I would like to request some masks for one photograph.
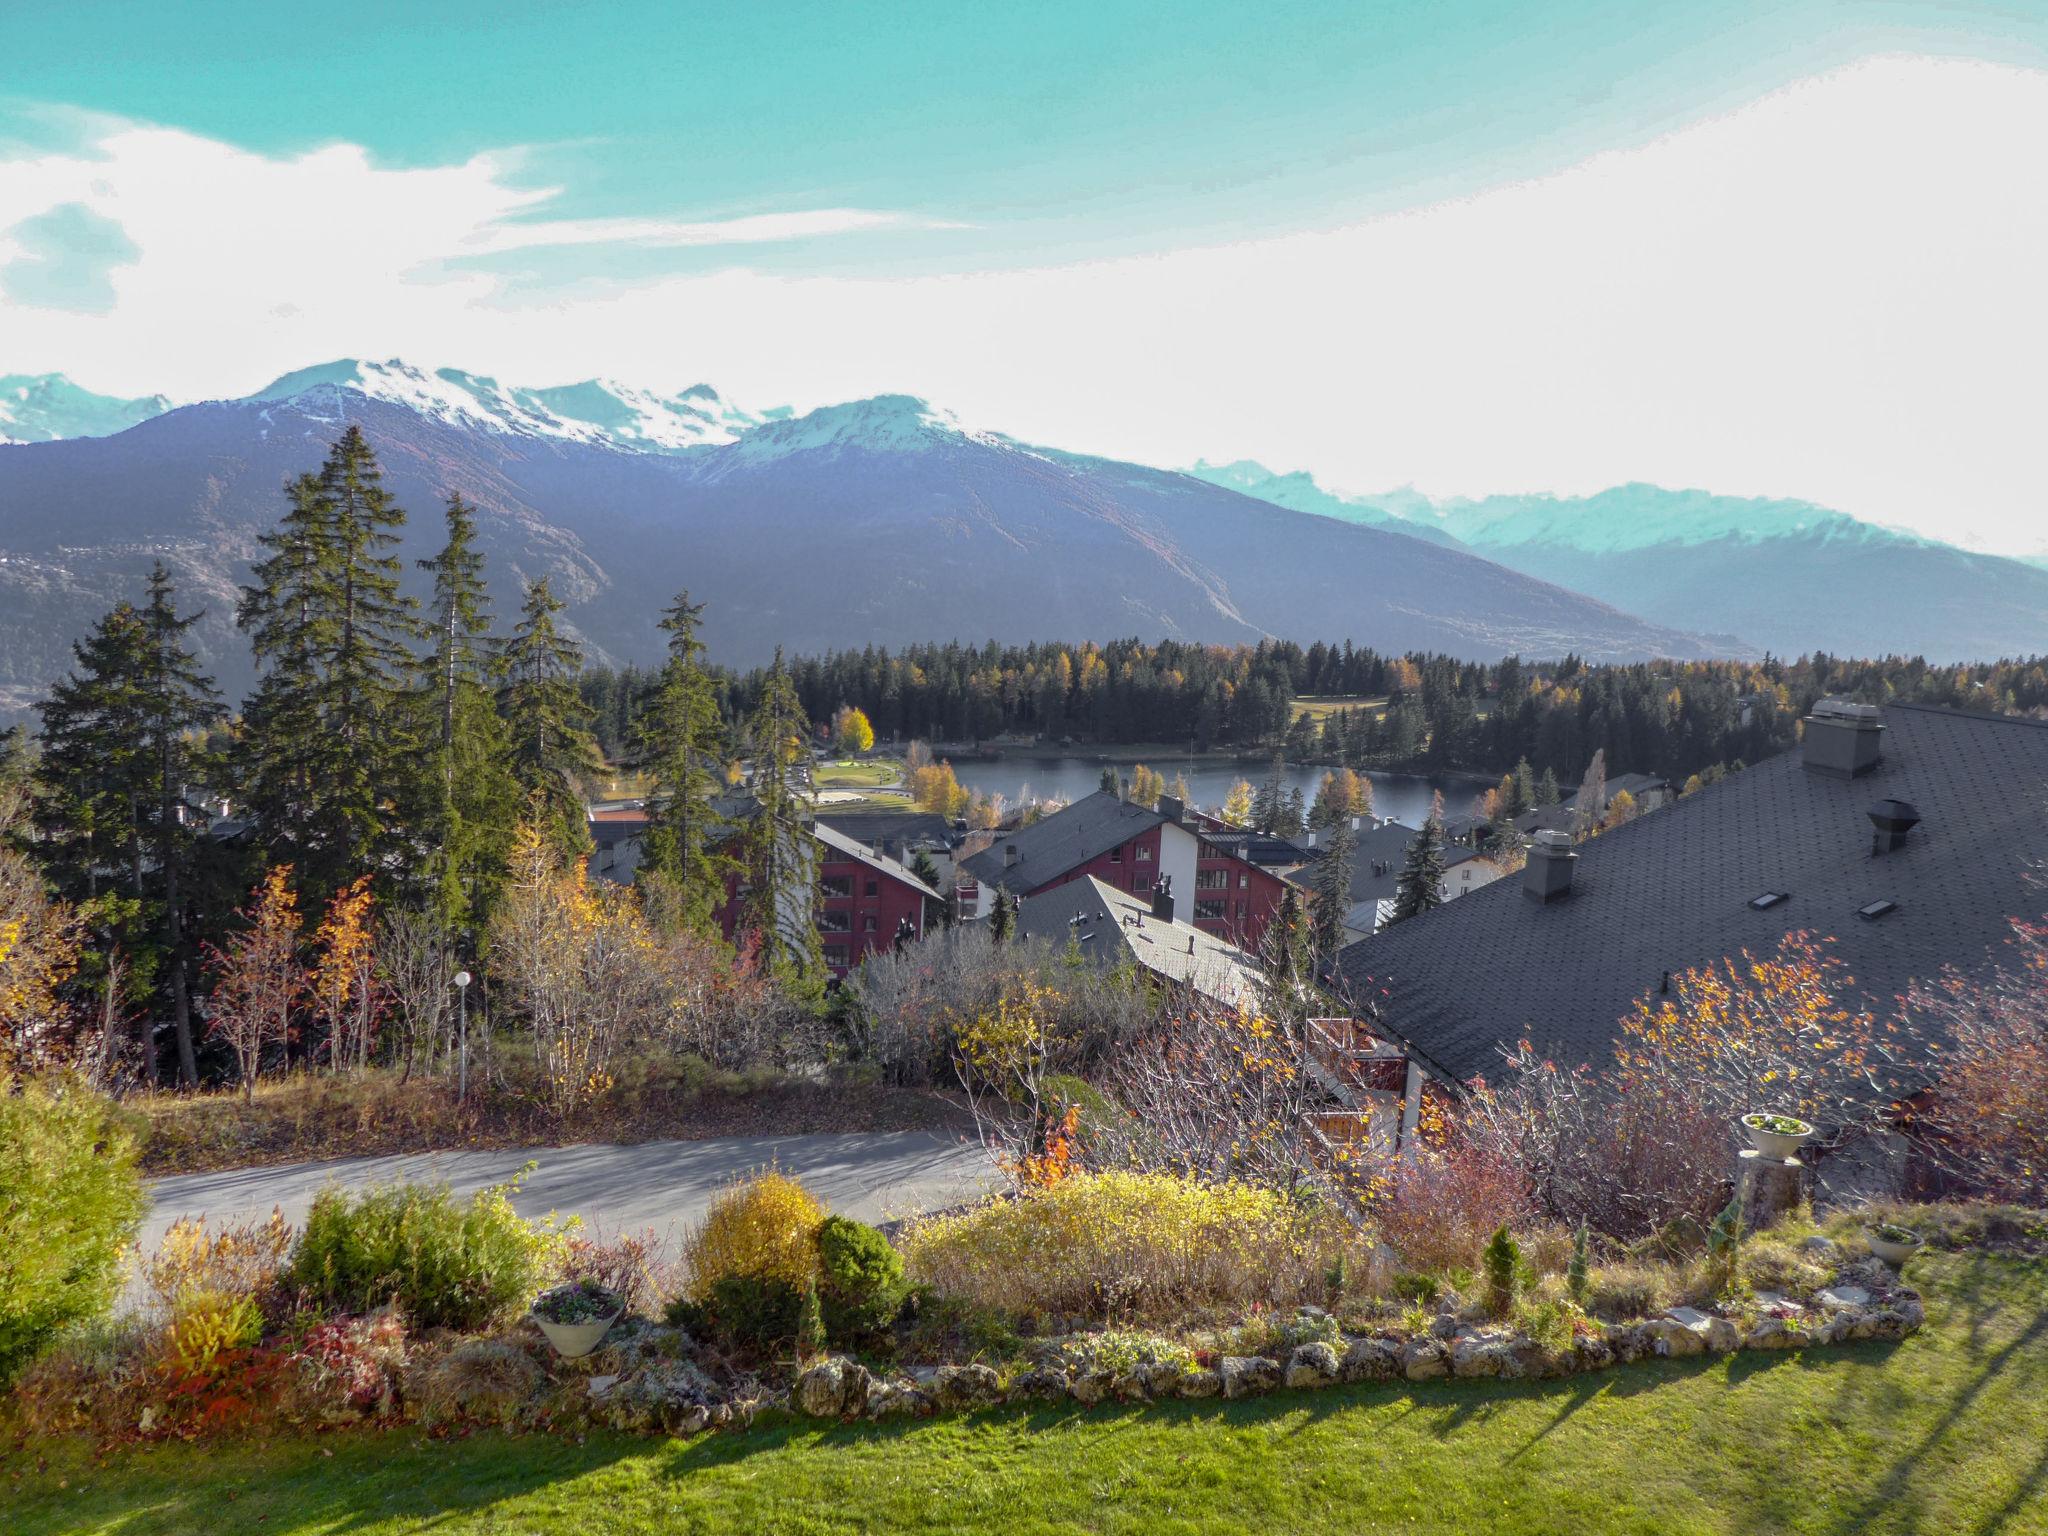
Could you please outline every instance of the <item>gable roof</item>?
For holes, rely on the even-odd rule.
[[[1358,995],[1378,998],[1388,1027],[1445,1079],[1462,1082],[1497,1068],[1500,1044],[1522,1038],[1562,1065],[1609,1060],[1621,1017],[1672,974],[1739,953],[1768,953],[1793,930],[1829,936],[1864,1005],[1886,1014],[1911,979],[1932,977],[1946,965],[1977,972],[2001,962],[2011,920],[2048,911],[2048,894],[2030,883],[2031,862],[2048,854],[2048,724],[2022,719],[1895,704],[1886,710],[1882,758],[1871,773],[1846,781],[1806,771],[1798,749],[1772,758],[1581,845],[1570,896],[1544,905],[1525,898],[1520,878],[1502,880],[1340,952],[1339,968]],[[1910,802],[1923,818],[1897,850],[1875,857],[1867,809],[1887,797]],[[1883,898],[1898,905],[1874,922],[1859,917],[1858,909]],[[1770,890],[1788,899],[1762,911],[1748,904]]]
[[[818,841],[842,859],[848,859],[914,888],[933,900],[943,900],[941,893],[914,874],[909,868],[894,859],[875,853],[864,844],[823,822],[818,822],[811,829]]]
[[[1410,845],[1420,830],[1392,820],[1355,837],[1352,857],[1351,900],[1353,906],[1394,897]],[[1327,853],[1327,847],[1314,854],[1318,862],[1282,876],[1304,890],[1313,890],[1318,863]],[[1442,850],[1445,870],[1480,856],[1469,846],[1447,842]]]
[[[1111,791],[1097,790],[1042,820],[1000,836],[990,847],[962,861],[961,868],[979,880],[1020,893],[1035,891],[1117,846],[1169,819],[1158,811],[1125,801]],[[1015,861],[1006,861],[1005,849],[1016,849]]]
[[[1122,892],[1091,875],[1019,901],[1016,921],[1019,936],[1063,947],[1072,939],[1093,963],[1108,969],[1126,957],[1151,973],[1230,1005],[1253,1001],[1259,978],[1256,960],[1246,952],[1188,923],[1154,916],[1147,899]]]
[[[872,848],[905,850],[916,847],[949,849],[957,844],[960,835],[946,817],[927,811],[876,811],[842,812],[822,807],[814,818],[819,825],[829,825]]]

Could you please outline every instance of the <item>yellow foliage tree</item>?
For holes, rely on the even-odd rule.
[[[372,933],[370,878],[365,874],[335,894],[313,939],[316,956],[312,979],[313,1002],[326,1027],[330,1071],[360,1072],[367,1064],[372,1035],[385,998],[378,978]]]
[[[1250,825],[1253,813],[1254,789],[1247,780],[1240,778],[1229,787],[1221,809],[1222,819],[1234,826],[1243,827]]]
[[[833,731],[835,745],[839,751],[849,754],[863,753],[873,749],[875,734],[868,716],[860,708],[844,705],[834,714]]]

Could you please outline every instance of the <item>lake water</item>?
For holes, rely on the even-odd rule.
[[[954,761],[956,776],[963,788],[982,793],[1001,793],[1011,804],[1025,798],[1077,799],[1097,789],[1104,763],[1092,758],[1007,756],[1000,759]],[[1465,815],[1475,795],[1488,786],[1466,778],[1371,772],[1375,815],[1418,826],[1428,813],[1433,791],[1442,791],[1447,815]],[[1177,771],[1185,775],[1195,804],[1207,810],[1220,806],[1233,783],[1241,777],[1257,787],[1271,772],[1270,763],[1189,763],[1163,759],[1147,763],[1171,784]],[[1306,803],[1311,804],[1326,768],[1290,765],[1284,771],[1289,786],[1300,786]],[[1115,765],[1127,780],[1134,765],[1123,763]]]

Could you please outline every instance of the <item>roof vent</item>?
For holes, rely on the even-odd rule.
[[[1802,754],[1805,770],[1824,776],[1843,779],[1859,778],[1873,770],[1881,760],[1882,712],[1878,707],[1839,698],[1825,698],[1817,702],[1804,723]]]
[[[1003,864],[1005,868],[1013,867],[1019,860],[1019,852],[1014,842],[1004,844],[1003,859]]]
[[[1751,899],[1748,904],[1753,910],[1767,910],[1789,899],[1789,893],[1780,891],[1766,891]]]
[[[1888,899],[1881,899],[1869,903],[1857,909],[1857,915],[1865,921],[1875,921],[1884,917],[1895,910],[1898,904]]]
[[[1566,833],[1545,829],[1534,834],[1524,869],[1523,895],[1542,904],[1564,898],[1571,893],[1575,865],[1579,855],[1574,851],[1571,837]]]
[[[1907,802],[1890,798],[1877,802],[1866,813],[1874,828],[1873,856],[1880,856],[1896,850],[1905,842],[1908,832],[1919,824],[1921,818],[1915,807]]]
[[[1151,912],[1153,918],[1171,923],[1174,919],[1174,900],[1171,889],[1171,876],[1160,875],[1152,895]]]

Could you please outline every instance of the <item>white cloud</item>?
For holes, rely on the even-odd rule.
[[[1986,548],[2048,549],[2048,491],[2037,443],[2047,416],[2048,73],[1956,61],[1881,58],[1810,81],[1637,149],[1605,155],[1555,176],[1343,229],[1096,263],[940,276],[784,276],[737,268],[576,297],[509,296],[492,277],[444,265],[478,249],[515,249],[545,195],[506,187],[488,160],[426,171],[381,171],[349,147],[279,162],[162,130],[116,135],[86,162],[0,165],[0,226],[101,185],[90,206],[123,224],[141,257],[116,275],[112,315],[8,314],[0,344],[7,366],[64,368],[102,387],[222,393],[331,355],[396,354],[540,382],[604,372],[663,385],[709,378],[744,400],[812,403],[885,389],[911,389],[1020,436],[1163,463],[1250,455],[1362,489],[1412,482],[1435,492],[1586,491],[1627,479],[1810,499]],[[606,220],[556,224],[579,239],[688,243],[693,225]]]

